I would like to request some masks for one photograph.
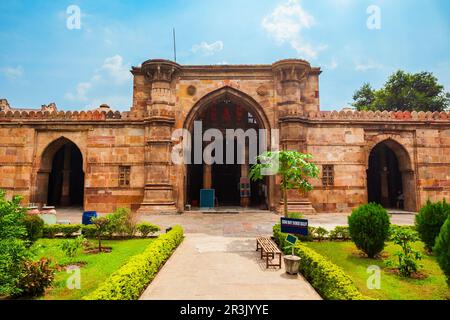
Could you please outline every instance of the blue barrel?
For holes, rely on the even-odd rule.
[[[82,224],[85,225],[91,225],[93,224],[91,220],[93,218],[97,218],[97,212],[95,211],[87,211],[83,213],[82,220]]]

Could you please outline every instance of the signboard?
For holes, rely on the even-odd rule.
[[[284,233],[306,236],[308,235],[308,220],[302,219],[281,218],[281,232]]]
[[[247,178],[241,178],[240,181],[239,190],[240,188],[240,197],[243,198],[249,198],[251,195],[251,189],[250,180]]]
[[[201,189],[200,192],[200,208],[214,208],[215,192],[215,190],[213,189]]]
[[[287,242],[293,245],[295,245],[298,240],[297,237],[294,236],[290,234],[288,234],[285,240]]]

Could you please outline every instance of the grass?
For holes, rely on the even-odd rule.
[[[80,263],[84,264],[81,268],[81,288],[70,290],[66,285],[68,279],[74,273],[68,273],[63,267],[62,271],[57,272],[52,286],[41,299],[48,300],[78,300],[93,291],[115,271],[123,265],[131,257],[144,251],[153,239],[139,239],[116,241],[102,241],[102,246],[111,247],[112,253],[92,254],[87,254],[81,253],[72,259],[67,258],[59,247],[62,240],[58,239],[40,239],[33,245],[37,258],[44,257],[50,258],[55,262],[61,265]]]
[[[450,290],[446,283],[445,277],[436,261],[435,257],[423,254],[423,259],[419,262],[424,266],[420,271],[426,274],[427,278],[420,280],[403,278],[389,272],[385,266],[382,259],[369,259],[361,256],[360,252],[352,242],[316,242],[312,243],[306,243],[307,246],[326,257],[344,270],[346,274],[350,276],[361,293],[366,296],[377,299],[386,300],[443,300],[450,299]],[[370,290],[367,286],[367,279],[371,274],[367,273],[367,268],[374,265],[381,267],[381,288],[378,290]],[[383,259],[394,259],[393,254],[401,248],[393,243],[388,243],[382,254]],[[424,246],[420,241],[413,245],[418,250],[425,253]]]

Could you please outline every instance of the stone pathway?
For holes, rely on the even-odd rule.
[[[185,239],[143,294],[140,300],[283,300],[317,300],[321,298],[302,276],[290,276],[285,273],[284,269],[272,268],[266,270],[265,264],[255,249],[255,238],[243,238],[207,235],[208,234],[187,234]]]

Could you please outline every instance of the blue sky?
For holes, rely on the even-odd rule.
[[[366,81],[379,88],[393,71],[400,69],[412,72],[432,71],[450,92],[450,0],[424,0],[229,0],[225,1],[207,0],[146,1],[130,0],[1,0],[0,8],[0,98],[7,98],[12,106],[34,108],[55,101],[60,109],[89,109],[106,102],[115,109],[126,110],[130,107],[132,96],[132,81],[129,68],[151,58],[173,58],[172,41],[172,26],[177,29],[178,62],[182,64],[269,64],[284,58],[303,58],[324,69],[320,79],[321,105],[322,110],[340,109],[351,102],[353,93]],[[81,11],[81,29],[67,29],[67,7],[77,5]],[[379,8],[381,29],[369,29],[366,24],[371,15],[366,12],[371,4]]]

